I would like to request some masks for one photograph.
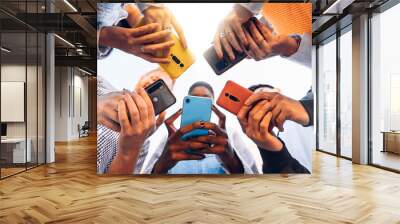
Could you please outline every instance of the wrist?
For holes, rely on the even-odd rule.
[[[268,151],[277,152],[281,151],[283,149],[283,145],[281,141],[277,138],[276,137],[272,137],[271,140],[270,140],[265,144],[261,146],[260,147]]]
[[[294,113],[296,116],[291,120],[304,126],[308,125],[310,121],[309,119],[310,119],[307,112],[303,106],[299,101],[296,101],[296,108],[297,108]]]
[[[300,43],[301,39],[299,39],[296,37],[288,36],[285,41],[286,43],[284,48],[280,54],[281,57],[289,57],[295,53],[296,53],[300,45]]]
[[[235,4],[233,8],[234,13],[245,22],[253,16],[253,13],[246,8],[242,6],[239,4]]]

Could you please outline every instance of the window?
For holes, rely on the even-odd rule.
[[[400,52],[400,43],[398,40],[398,30],[392,27],[398,27],[398,21],[400,21],[400,5],[397,5],[379,14],[375,14],[371,19],[371,41],[371,76],[370,119],[371,123],[370,128],[370,135],[372,143],[370,154],[372,164],[381,166],[396,170],[400,170],[400,102],[399,98],[400,94],[400,64],[398,60],[398,52]]]
[[[322,43],[318,49],[318,108],[319,106],[318,113],[318,149],[324,151],[332,153],[336,153],[336,83],[336,40],[334,35],[326,43]]]
[[[351,26],[348,26],[342,33],[340,37],[340,145],[341,143],[340,151],[340,155],[345,157],[352,158],[352,33]]]

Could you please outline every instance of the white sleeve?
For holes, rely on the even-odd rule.
[[[261,10],[263,6],[264,3],[236,3],[243,7],[247,9],[251,12],[254,14],[252,15],[257,15]]]
[[[130,4],[135,4],[137,6],[141,13],[142,13],[148,8],[151,6],[156,7],[164,7],[164,4],[160,3],[132,3]]]
[[[232,131],[231,134],[229,130],[236,130],[234,129],[229,128],[228,132],[229,140],[243,166],[245,175],[246,174],[262,174],[262,168],[257,162],[257,153],[259,158],[260,156],[258,150],[258,149],[255,144],[250,144],[253,143],[246,142],[242,132],[236,131]],[[258,159],[259,161],[261,158]]]
[[[304,35],[300,35],[301,39],[299,47],[296,53],[295,53],[288,57],[286,57],[287,59],[301,64],[309,68],[311,68],[311,60],[312,54],[311,56],[312,46],[312,38],[310,34],[302,34]]]

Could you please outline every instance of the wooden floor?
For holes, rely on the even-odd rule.
[[[96,139],[92,137],[81,141],[57,145],[57,163],[40,167],[0,181],[0,223],[178,223],[386,223],[400,223],[400,175],[368,166],[353,165],[348,161],[318,152],[314,154],[313,175],[294,175],[287,177],[276,175],[270,176],[188,177],[137,177],[127,176],[101,177],[96,175]]]

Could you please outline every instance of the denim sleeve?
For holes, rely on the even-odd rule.
[[[113,26],[123,19],[127,18],[128,14],[123,8],[123,4],[119,3],[98,3],[97,6],[97,47],[98,45],[97,54],[97,58],[100,59],[104,58],[109,55],[112,49],[112,48],[105,46],[100,46],[99,43],[99,34],[102,28],[108,26]]]

